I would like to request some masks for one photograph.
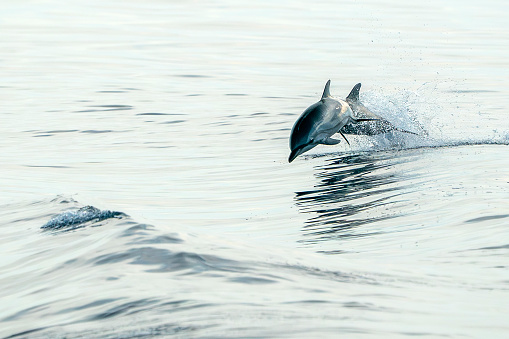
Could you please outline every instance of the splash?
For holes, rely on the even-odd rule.
[[[73,229],[81,227],[84,224],[91,221],[96,222],[112,218],[116,218],[119,219],[126,216],[124,213],[115,211],[105,210],[99,210],[98,208],[91,206],[86,206],[77,210],[69,211],[64,212],[56,216],[49,220],[46,224],[40,228],[45,229],[59,230],[65,228],[69,228]]]
[[[380,90],[361,92],[361,102],[374,113],[386,119],[399,129],[407,130],[419,134],[415,135],[396,131],[369,137],[361,136],[355,138],[358,150],[362,151],[417,148],[426,147],[438,147],[491,144],[509,145],[509,131],[497,124],[497,111],[489,114],[481,113],[479,103],[464,94],[453,90],[449,87],[440,87],[436,84],[423,84],[417,91],[401,90],[390,93],[384,93]]]

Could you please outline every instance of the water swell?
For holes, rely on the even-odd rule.
[[[3,335],[12,338],[85,337],[108,338],[131,338],[193,333],[193,337],[207,337],[211,328],[215,329],[217,338],[228,325],[223,317],[240,317],[252,314],[256,316],[263,308],[263,301],[255,302],[245,297],[247,288],[259,301],[274,290],[288,287],[297,291],[290,298],[282,294],[271,308],[276,315],[278,305],[320,303],[327,302],[321,294],[308,287],[324,279],[333,284],[373,284],[372,280],[356,273],[319,268],[307,263],[290,263],[265,257],[260,260],[248,253],[249,249],[239,244],[229,248],[218,239],[212,243],[207,239],[185,237],[151,225],[139,223],[129,217],[121,221],[98,227],[83,228],[80,232],[60,232],[50,237],[29,227],[25,228],[26,236],[19,236],[17,246],[27,252],[25,257],[34,260],[23,260],[24,270],[23,277],[17,277],[16,284],[23,278],[23,291],[5,291],[14,294],[18,301],[5,311],[0,321],[4,329]],[[65,230],[92,225],[102,220],[125,218],[125,214],[87,206],[79,208],[80,203],[71,199],[59,198],[48,202],[39,203],[34,209],[38,216],[29,222],[44,220],[50,209],[64,210],[45,224],[45,229]],[[38,246],[29,246],[20,240],[31,236]],[[33,213],[25,206],[17,206],[27,214]],[[246,331],[240,326],[238,331]],[[224,250],[218,252],[218,246]]]
[[[371,318],[380,312],[420,316],[420,310],[399,308],[393,304],[393,295],[403,287],[410,291],[428,285],[411,273],[397,274],[371,268],[367,271],[357,268],[358,259],[353,264],[339,258],[324,264],[323,258],[307,254],[305,259],[293,259],[288,252],[272,248],[263,255],[241,243],[228,245],[217,239],[184,236],[167,232],[164,225],[152,226],[126,218],[121,221],[94,228],[90,227],[77,232],[59,232],[51,237],[27,227],[26,234],[32,233],[40,248],[20,243],[18,248],[25,250],[23,278],[17,277],[13,285],[24,279],[23,291],[6,290],[17,298],[0,322],[4,328],[2,335],[12,338],[133,338],[181,336],[199,338],[226,337],[233,332],[238,337],[288,337],[286,323],[295,325],[295,316],[305,316],[307,321],[298,322],[302,333],[310,333],[315,330],[313,324],[326,317],[339,329],[345,323],[344,312],[359,312]],[[394,186],[399,178],[405,184],[413,175],[401,177],[385,171],[394,166],[412,165],[409,158],[392,158],[389,153],[380,152],[369,156],[337,158],[316,169],[316,190],[296,194],[296,204],[300,210],[314,216],[302,231],[308,234],[308,240],[352,234],[369,223],[369,218],[378,216],[363,213],[380,207],[386,195],[400,194],[406,190]],[[79,212],[89,217],[76,218],[82,222],[61,227],[65,229],[95,223],[102,215],[115,219],[125,216],[88,206],[57,214],[64,220],[74,220],[66,212],[76,217]],[[42,205],[45,214],[56,203],[79,205],[78,202],[59,199]],[[274,319],[281,319],[283,331],[276,336],[272,331]],[[433,285],[446,290],[457,287],[446,280]],[[377,198],[370,204],[362,204],[368,197],[369,192]],[[352,330],[362,330],[363,324],[353,323]],[[374,293],[380,296],[380,302],[371,303]],[[257,323],[246,327],[246,320],[256,319]],[[348,229],[347,220],[360,222]],[[272,329],[266,336],[262,335],[266,329]],[[339,227],[334,228],[334,221],[339,221]]]

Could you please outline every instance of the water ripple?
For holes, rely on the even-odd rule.
[[[388,205],[394,203],[396,198],[404,194],[410,185],[403,182],[410,176],[397,174],[390,170],[395,164],[399,164],[409,161],[405,156],[396,157],[382,153],[368,154],[344,155],[329,161],[325,166],[317,166],[315,176],[318,181],[312,190],[296,192],[295,201],[301,212],[309,215],[308,219],[303,228],[303,232],[306,237],[305,242],[314,242],[338,237],[351,238],[376,234],[379,232],[370,232],[356,233],[350,231],[360,226],[394,218],[398,213],[384,213],[376,215],[369,212],[377,208],[383,208]]]

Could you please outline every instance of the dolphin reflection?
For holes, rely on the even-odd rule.
[[[387,206],[397,201],[397,197],[410,192],[407,188],[411,185],[405,182],[411,174],[398,174],[391,168],[395,165],[410,161],[408,157],[400,155],[396,157],[392,154],[381,152],[374,154],[343,155],[327,161],[325,165],[317,166],[315,176],[318,182],[311,191],[296,192],[295,202],[300,212],[309,215],[308,219],[302,231],[305,238],[301,242],[314,243],[342,238],[348,238],[365,236],[373,234],[356,228],[373,223],[394,218],[399,215]]]

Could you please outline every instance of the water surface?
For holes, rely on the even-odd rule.
[[[509,152],[509,82],[507,3],[499,1],[431,2],[416,4],[395,1],[295,2],[251,2],[77,1],[66,2],[6,1],[0,14],[0,103],[0,188],[0,252],[0,336],[15,338],[140,338],[163,337],[208,338],[410,337],[507,338],[508,294]],[[319,146],[288,164],[288,138],[292,125],[304,109],[319,99],[328,78],[333,96],[344,98],[355,84],[362,81],[361,102],[400,128],[420,132],[420,137],[396,132],[373,137],[351,136],[349,145]]]

